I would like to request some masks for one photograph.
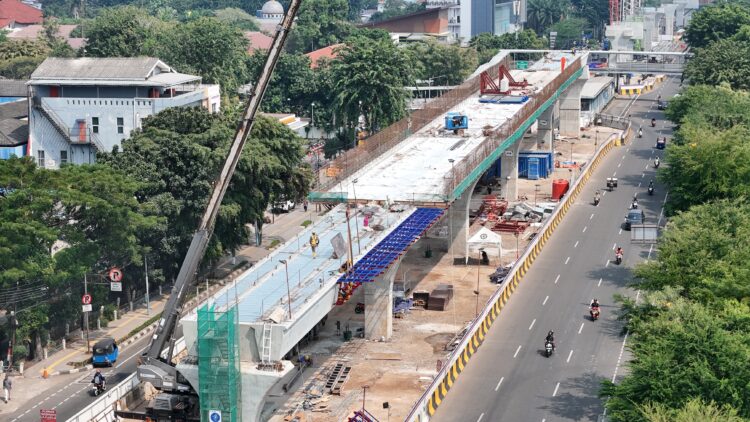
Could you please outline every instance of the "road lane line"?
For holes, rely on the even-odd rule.
[[[600,287],[602,282],[603,278],[600,278],[599,282],[598,283],[597,287]]]
[[[626,157],[625,153],[621,158],[621,160],[624,160]]]
[[[495,388],[495,392],[497,392],[501,385],[504,379],[504,377],[501,377],[501,378]]]
[[[550,296],[546,296],[542,304],[544,306],[546,303],[549,297]]]
[[[640,188],[642,183],[643,182],[639,182],[638,187]]]
[[[605,196],[607,192],[606,190],[602,192],[602,196]]]
[[[595,214],[593,212],[590,217],[590,220],[593,219],[593,218]]]
[[[621,235],[623,230],[624,229],[620,228],[618,235]]]
[[[581,323],[581,326],[579,327],[578,334],[581,334],[582,330],[584,326],[584,323]]]
[[[523,346],[519,345],[516,351],[513,356],[513,358],[516,358],[518,354],[521,349],[521,347]]]
[[[647,163],[644,168],[644,170],[648,169],[649,165],[648,163]]]
[[[586,232],[587,228],[587,226],[584,227],[582,232]]]
[[[566,363],[569,363],[573,353],[573,350],[571,350],[566,361]]]
[[[613,384],[614,383],[620,366],[621,361],[625,348],[628,336],[629,336],[629,331],[627,331],[624,337],[623,341],[617,361],[613,375],[612,380]],[[638,290],[636,296],[635,302],[637,305],[639,298],[640,294],[640,290]]]
[[[616,167],[620,168],[622,163],[618,163],[618,166]]]
[[[529,328],[530,331],[534,325],[536,321],[536,319],[534,319],[530,325]]]
[[[610,264],[610,262],[608,259],[605,264],[605,268],[609,266],[608,265]]]
[[[577,247],[579,243],[579,241],[576,241],[575,245],[574,243],[574,248],[578,248]]]
[[[645,175],[645,173],[642,173],[641,177],[642,179]]]
[[[558,391],[560,384],[560,382],[558,382],[555,388],[552,396],[555,397]]]
[[[484,413],[482,413],[477,420],[477,422],[479,422],[483,419],[484,415]]]
[[[566,258],[565,265],[567,265],[570,259],[570,256]]]
[[[616,243],[614,243],[612,249],[613,250],[615,250],[616,247]]]
[[[554,282],[554,284],[558,284],[556,283],[558,282],[560,278],[560,274],[558,274]],[[567,260],[566,263],[567,265]]]
[[[616,171],[613,173],[613,177],[616,177],[617,172]]]
[[[651,260],[650,259],[650,256],[653,250],[653,244],[651,244],[649,250],[646,260],[647,261]]]

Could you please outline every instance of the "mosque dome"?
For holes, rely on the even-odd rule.
[[[261,12],[263,16],[284,15],[284,10],[282,4],[275,0],[268,0],[262,7]]]

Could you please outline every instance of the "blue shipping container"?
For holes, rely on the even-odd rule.
[[[519,153],[518,164],[519,177],[532,178],[535,180],[539,178],[548,178],[553,170],[552,152],[548,152],[524,151]],[[531,170],[529,162],[532,158],[536,160],[535,168]]]

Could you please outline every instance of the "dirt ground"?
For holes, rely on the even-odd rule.
[[[531,225],[518,239],[512,234],[502,232],[503,252],[501,262],[492,256],[490,265],[452,265],[447,239],[427,236],[414,245],[406,255],[396,277],[396,282],[402,282],[407,290],[407,297],[415,290],[430,291],[439,284],[454,284],[454,297],[444,312],[414,308],[403,318],[393,318],[393,337],[385,342],[369,341],[356,337],[357,329],[364,326],[364,316],[353,311],[357,302],[364,302],[359,288],[348,303],[333,310],[317,340],[301,349],[301,354],[311,354],[314,362],[289,394],[274,398],[263,414],[272,421],[301,421],[308,422],[341,421],[363,406],[379,421],[403,420],[451,353],[445,347],[474,319],[477,308],[477,296],[474,292],[479,285],[478,306],[480,311],[497,286],[487,277],[499,266],[512,263],[525,247],[529,238],[542,224]],[[560,139],[555,141],[556,161],[570,161],[572,145],[572,160],[579,164],[588,163],[595,149],[594,145],[603,142],[614,130],[600,127],[597,141],[594,129],[584,131],[579,139]],[[569,168],[556,168],[550,178],[537,180],[518,179],[518,201],[533,205],[535,196],[538,203],[550,201],[553,179],[571,179]],[[325,382],[334,365],[339,362],[352,367],[351,373],[344,385],[341,395],[333,395],[323,390]],[[336,321],[340,321],[342,330],[349,328],[355,333],[355,338],[345,343],[336,328]],[[470,227],[469,237],[482,227],[478,221]],[[424,252],[429,247],[433,252],[432,258],[426,258]],[[480,198],[485,189],[478,188],[475,197]],[[579,176],[579,169],[573,168],[573,177]],[[495,185],[496,192],[503,192],[502,186]]]

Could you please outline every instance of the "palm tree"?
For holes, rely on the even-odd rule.
[[[570,4],[568,0],[528,0],[527,18],[528,24],[530,28],[535,30],[540,35],[544,35],[545,30],[565,17],[570,8]]]

